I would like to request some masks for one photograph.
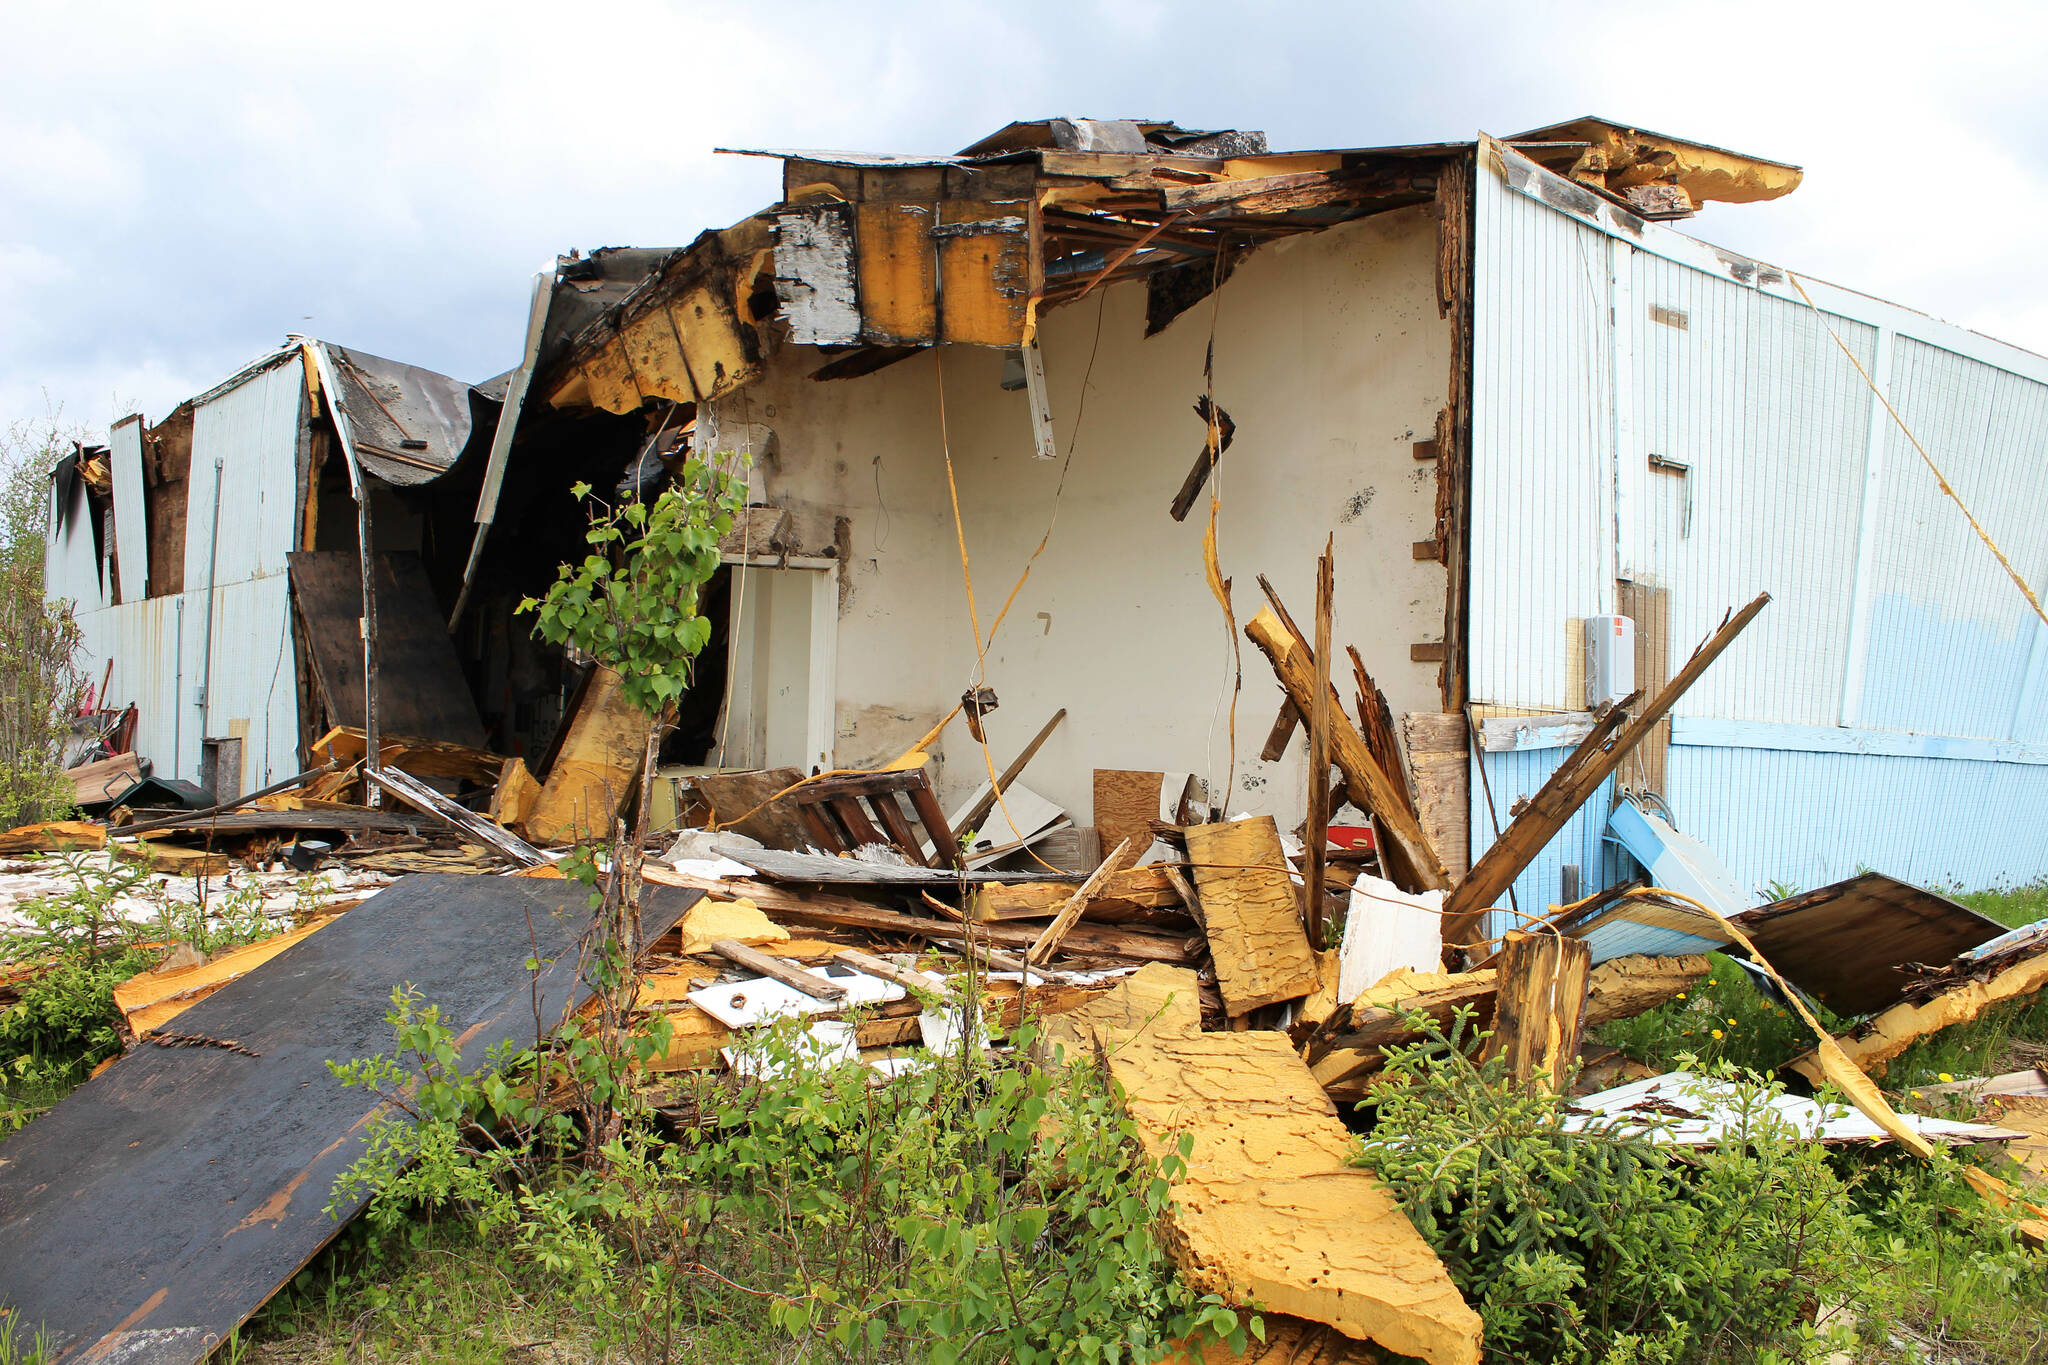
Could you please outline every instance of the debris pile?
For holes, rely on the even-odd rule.
[[[1705,951],[1754,944],[1768,978],[1872,1016],[1839,1045],[1871,1071],[1917,1036],[2048,984],[2048,923],[2012,933],[1937,895],[1873,874],[1757,909],[1712,906],[1674,889],[1623,883],[1503,931],[1496,898],[1768,600],[1734,613],[1658,693],[1609,708],[1467,875],[1454,878],[1421,823],[1402,740],[1354,655],[1355,707],[1340,705],[1326,665],[1268,586],[1270,605],[1244,626],[1287,691],[1275,735],[1304,724],[1335,776],[1297,832],[1218,808],[1191,774],[1097,769],[1091,825],[1025,787],[1026,767],[1065,714],[1057,712],[1004,770],[949,815],[932,788],[927,739],[881,770],[805,775],[794,768],[697,774],[678,801],[682,830],[641,851],[643,943],[631,1015],[671,1026],[647,1084],[686,1070],[745,1067],[744,1035],[778,1020],[802,1019],[816,1058],[871,1065],[879,1085],[926,1049],[998,1044],[1028,1016],[1043,1021],[1042,1054],[1098,1058],[1121,1087],[1144,1145],[1156,1157],[1187,1150],[1167,1231],[1183,1275],[1198,1289],[1272,1312],[1274,1329],[1335,1351],[1354,1341],[1448,1365],[1479,1359],[1479,1321],[1398,1207],[1353,1157],[1345,1122],[1392,1049],[1469,1010],[1519,1081],[1558,1089],[1577,1073],[1585,1031],[1668,1002],[1707,974]],[[0,1186],[10,1286],[81,1341],[152,1338],[154,1359],[198,1359],[199,1342],[247,1317],[335,1228],[320,1212],[362,1118],[319,1081],[318,1062],[376,1050],[377,1005],[400,980],[416,982],[462,1024],[466,1050],[506,1035],[508,1000],[527,1015],[528,919],[571,943],[583,888],[561,883],[565,836],[628,816],[642,752],[601,676],[583,689],[554,757],[536,774],[521,760],[446,741],[385,736],[374,763],[362,730],[337,728],[317,741],[311,770],[235,801],[145,787],[147,765],[96,758],[73,775],[82,785],[126,781],[98,819],[10,830],[0,851],[101,850],[187,876],[285,879],[323,868],[337,894],[390,886],[361,904],[209,959],[183,953],[119,987],[118,1003],[136,1048],[8,1146]],[[1787,1096],[1778,1121],[1817,1141],[1880,1140],[1902,1122],[1924,1140],[2017,1142],[2038,1157],[2038,1080],[1993,1095],[1979,1125],[1827,1109]],[[1656,1114],[1674,1141],[1713,1141],[1731,1122],[1714,1084],[1678,1073],[1642,1077],[1577,1101],[1588,1115]],[[164,1202],[160,1155],[171,1147],[210,1167],[234,1158],[217,1200]],[[119,1206],[185,1249],[173,1256],[95,1240],[93,1210]],[[101,1245],[93,1284],[133,1286],[74,1310],[56,1247]],[[1677,834],[1651,813],[1628,825],[1652,871]],[[113,1153],[85,1186],[48,1179],[86,1148]],[[239,1258],[233,1295],[198,1258],[217,1244]],[[557,1018],[580,989],[559,976],[565,957],[543,972]],[[128,1097],[161,1090],[177,1103],[119,1118]],[[1711,854],[1689,848],[1699,888],[1712,888]],[[976,721],[995,696],[980,688],[956,712]],[[270,1128],[217,1123],[257,1106]],[[1314,632],[1328,641],[1327,593]]]

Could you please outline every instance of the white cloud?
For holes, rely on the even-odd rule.
[[[475,378],[512,363],[533,264],[571,246],[681,244],[774,198],[776,163],[711,154],[718,145],[950,150],[1016,116],[1169,116],[1194,126],[1264,126],[1281,146],[1361,145],[1509,132],[1591,111],[1807,165],[1808,184],[1779,204],[1711,209],[1696,225],[1710,239],[2048,351],[2048,292],[2033,265],[2035,227],[2048,207],[2038,70],[2047,19],[2021,6],[1945,5],[1936,24],[1924,8],[1598,4],[1403,7],[1125,3],[844,5],[797,0],[762,9],[646,1],[586,7],[510,3],[37,6],[14,14],[0,67],[0,243],[0,414],[40,409],[43,389],[97,421],[116,390],[155,416],[295,328]]]

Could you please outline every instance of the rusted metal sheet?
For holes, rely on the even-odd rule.
[[[457,1034],[462,1066],[474,1070],[499,1041],[532,1041],[537,1018],[552,1028],[587,992],[576,975],[576,946],[589,921],[585,887],[571,881],[441,875],[408,877],[180,1015],[176,1030],[191,1046],[141,1046],[0,1147],[0,1293],[18,1317],[17,1341],[47,1332],[54,1361],[118,1361],[125,1365],[194,1365],[248,1318],[362,1207],[357,1200],[325,1213],[335,1178],[362,1154],[375,1099],[336,1083],[326,1063],[390,1050],[386,1012],[392,987],[411,982]],[[700,893],[649,886],[641,917],[642,941],[651,941],[676,923]],[[536,956],[549,963],[531,986],[523,963]]]

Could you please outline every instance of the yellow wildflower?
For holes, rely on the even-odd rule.
[[[1954,1078],[1950,1073],[1943,1072],[1938,1074],[1938,1080],[1945,1084],[1953,1082]]]
[[[1711,1032],[1711,1036],[1716,1040],[1721,1040],[1724,1036],[1722,1029],[1715,1028]]]

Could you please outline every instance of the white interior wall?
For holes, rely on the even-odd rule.
[[[1166,510],[1202,446],[1205,424],[1192,412],[1214,321],[1216,401],[1237,421],[1236,442],[1223,459],[1218,551],[1241,625],[1262,603],[1254,575],[1265,572],[1302,622],[1311,619],[1315,557],[1334,532],[1337,573],[1335,639],[1356,645],[1396,711],[1438,707],[1437,665],[1410,663],[1410,644],[1441,639],[1445,570],[1410,551],[1433,527],[1436,466],[1414,460],[1411,443],[1430,436],[1447,388],[1451,340],[1435,302],[1436,230],[1429,210],[1403,210],[1262,248],[1219,291],[1151,340],[1143,337],[1145,288],[1129,283],[1049,314],[1039,330],[1059,449],[1075,448],[1050,542],[1011,606],[987,657],[985,680],[1002,698],[986,725],[996,765],[1004,764],[1059,706],[1069,715],[1031,765],[1031,787],[1087,819],[1095,767],[1197,771],[1220,792],[1230,773],[1231,639],[1203,575],[1207,498],[1180,524]],[[939,382],[980,622],[988,630],[1053,517],[1062,464],[1035,460],[1025,394],[1000,389],[1001,354],[967,347],[924,354],[859,379],[812,383],[820,352],[786,346],[762,380],[720,405],[719,426],[755,421],[774,429],[779,455],[762,473],[770,497],[801,512],[845,515],[850,533],[838,623],[836,764],[862,767],[896,755],[948,710],[975,678],[974,649],[941,443]],[[1229,807],[1298,821],[1304,795],[1299,736],[1280,765],[1256,759],[1282,695],[1264,659],[1241,635],[1244,687],[1236,705],[1235,781]],[[941,791],[953,801],[987,777],[978,749],[956,721],[939,747]]]

